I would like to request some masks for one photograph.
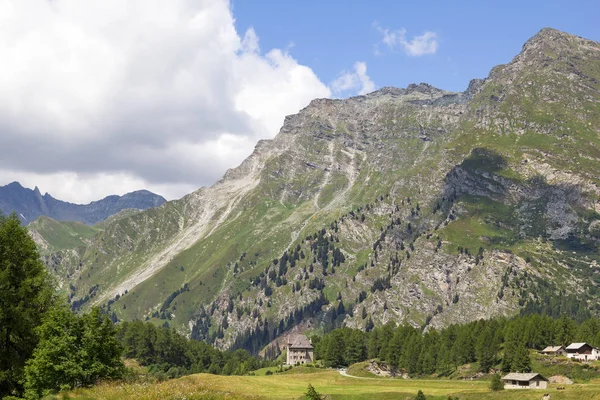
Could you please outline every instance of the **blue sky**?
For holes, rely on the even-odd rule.
[[[457,91],[465,89],[470,79],[486,77],[492,66],[508,62],[518,53],[526,40],[544,27],[551,27],[598,41],[600,40],[600,1],[434,1],[317,1],[313,0],[295,1],[267,0],[261,1],[233,0],[233,14],[238,32],[244,32],[252,26],[260,39],[261,50],[290,47],[289,51],[300,63],[309,66],[323,82],[330,83],[344,71],[350,71],[356,61],[366,62],[369,75],[377,87],[388,86],[404,87],[411,83],[426,82],[443,89]],[[438,44],[435,54],[407,56],[400,45],[391,50],[382,41],[384,28],[391,32],[406,29],[406,39],[432,31]],[[375,55],[375,45],[379,50],[379,55]]]

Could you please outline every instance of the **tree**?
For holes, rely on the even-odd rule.
[[[26,360],[31,356],[38,341],[36,329],[41,323],[44,315],[52,307],[54,300],[54,290],[49,276],[44,265],[41,261],[34,242],[15,214],[7,217],[0,214],[0,398],[21,393],[22,389],[21,383]]]
[[[476,347],[476,356],[480,366],[482,372],[486,373],[494,366],[497,350],[492,333],[490,326],[488,324],[479,335],[477,340]]]
[[[331,332],[330,339],[326,343],[324,359],[326,366],[336,368],[345,365],[345,356],[346,352],[344,336],[342,330],[336,329]]]
[[[310,383],[309,383],[307,391],[305,394],[307,400],[322,400],[323,398],[314,388]]]
[[[365,360],[366,352],[364,341],[365,341],[363,332],[359,330],[354,330],[349,334],[346,350],[346,356],[347,364],[349,365]]]
[[[426,396],[424,394],[420,389],[414,399],[415,400],[426,400]]]
[[[113,324],[106,315],[101,315],[97,308],[88,314],[81,316],[72,313],[65,304],[55,308],[46,314],[43,324],[38,328],[40,340],[31,358],[27,362],[25,369],[25,390],[28,398],[37,398],[59,390],[95,384],[101,378],[120,378],[125,370],[120,358],[122,350],[116,338],[116,332]]]
[[[512,371],[527,373],[525,372],[531,372],[531,360],[529,352],[525,346],[522,342],[517,345],[513,358],[512,367]]]
[[[559,320],[556,321],[556,336],[557,342],[564,346],[570,345],[574,339],[576,335],[577,331],[577,326],[575,322],[569,318],[566,314],[562,314]]]
[[[499,391],[504,389],[504,385],[501,379],[499,374],[494,374],[492,377],[490,384],[490,389],[493,391]]]

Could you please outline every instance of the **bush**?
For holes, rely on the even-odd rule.
[[[269,376],[274,374],[273,373],[271,370],[267,370],[265,374],[265,375]]]
[[[490,383],[490,389],[493,391],[499,391],[504,389],[504,384],[501,379],[499,374],[494,374]]]
[[[426,400],[426,396],[424,394],[421,390],[419,390],[415,398],[413,399],[416,400]]]

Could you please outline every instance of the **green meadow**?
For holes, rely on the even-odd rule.
[[[326,370],[314,373],[282,374],[267,376],[222,376],[207,374],[198,374],[159,383],[112,383],[69,392],[49,399],[103,399],[112,400],[133,398],[146,400],[171,399],[184,399],[188,400],[211,399],[303,399],[309,382],[321,394],[333,399],[349,399],[353,400],[372,399],[413,399],[419,390],[423,391],[428,399],[445,400],[449,397],[461,399],[501,399],[512,400],[541,399],[545,393],[551,394],[551,400],[570,399],[584,400],[591,399],[600,399],[600,382],[570,385],[551,385],[545,390],[529,390],[490,392],[487,381],[445,380],[405,379],[389,378],[365,378],[347,377],[334,370]],[[557,390],[558,386],[564,387],[564,390]]]

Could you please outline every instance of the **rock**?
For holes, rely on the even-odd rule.
[[[574,383],[572,380],[565,376],[561,375],[555,375],[548,378],[548,379],[550,383],[565,384],[569,384],[569,385]]]

